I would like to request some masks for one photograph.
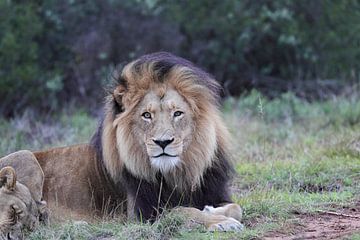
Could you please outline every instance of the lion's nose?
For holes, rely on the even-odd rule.
[[[164,140],[154,140],[153,138],[154,143],[155,143],[161,147],[163,149],[165,149],[165,147],[174,141],[174,138],[170,139]]]

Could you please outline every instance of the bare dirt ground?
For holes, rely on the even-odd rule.
[[[342,208],[335,211],[321,211],[316,214],[300,214],[294,219],[291,220],[298,223],[292,223],[288,229],[284,229],[277,231],[268,233],[264,239],[285,240],[312,239],[340,239],[355,233],[360,233],[360,201],[355,206]]]

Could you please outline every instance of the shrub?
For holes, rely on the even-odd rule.
[[[177,1],[159,0],[155,6],[151,5],[153,12],[158,12],[179,25],[181,32],[185,37],[181,50],[183,54],[214,73],[227,89],[228,93],[238,94],[240,90],[252,88],[268,91],[275,90],[279,92],[291,90],[296,91],[297,86],[306,87],[303,80],[330,79],[338,79],[337,85],[333,86],[331,81],[326,81],[325,87],[335,90],[337,86],[359,78],[360,49],[359,51],[360,34],[357,30],[360,26],[360,2],[355,0],[345,1],[314,1],[310,0],[300,1],[282,0],[270,1],[266,0],[254,1],[250,0],[232,1],[201,0],[197,1]],[[316,91],[315,80],[306,90]]]

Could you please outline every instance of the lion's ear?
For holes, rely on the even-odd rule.
[[[112,95],[113,97],[114,107],[114,113],[116,114],[120,113],[124,111],[124,108],[123,97],[127,89],[126,86],[125,82],[123,83],[121,83],[118,85],[116,87],[113,91]]]
[[[0,188],[4,187],[6,189],[12,191],[15,189],[16,183],[16,175],[15,170],[11,167],[5,167],[0,170]]]
[[[119,85],[114,89],[113,94],[113,96],[116,102],[120,105],[122,105],[122,98],[124,94],[126,91],[126,86],[124,85]]]

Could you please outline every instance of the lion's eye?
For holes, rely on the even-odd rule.
[[[177,117],[182,115],[184,113],[180,111],[176,111],[175,113],[174,111],[174,117]]]
[[[147,112],[145,112],[141,115],[146,119],[151,119],[151,113]]]

